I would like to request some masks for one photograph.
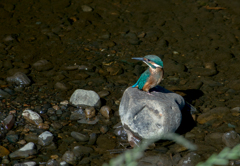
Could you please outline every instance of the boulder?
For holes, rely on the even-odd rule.
[[[181,111],[185,105],[185,101],[183,97],[160,86],[155,86],[157,87],[151,89],[150,94],[144,91],[134,88],[130,87],[126,89],[122,97],[121,104],[120,102],[119,112],[122,124],[124,128],[128,135],[128,140],[131,145],[131,137],[133,136],[142,139],[149,139],[157,136],[164,133],[175,132],[181,123],[182,117]]]

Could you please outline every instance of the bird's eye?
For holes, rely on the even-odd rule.
[[[148,61],[151,61],[149,58]]]

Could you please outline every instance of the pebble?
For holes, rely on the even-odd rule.
[[[89,140],[89,136],[82,134],[78,132],[72,131],[71,134],[71,136],[77,140],[78,141],[84,142]]]
[[[84,12],[91,12],[93,9],[90,7],[86,5],[82,5],[81,7]]]
[[[24,146],[16,151],[15,151],[10,154],[9,155],[10,158],[13,159],[17,159],[26,158],[31,155],[37,154],[37,152],[35,144],[32,142],[30,142]]]
[[[109,95],[111,93],[108,91],[104,90],[97,93],[101,99],[102,98],[103,98]]]
[[[83,119],[85,116],[83,113],[77,112],[73,112],[70,116],[70,120],[74,121],[75,120]]]
[[[48,131],[47,131],[43,132],[43,133],[39,135],[38,140],[38,144],[42,146],[47,146],[51,144],[53,140],[54,137],[52,133]]]
[[[70,164],[75,165],[77,160],[77,156],[71,151],[67,151],[63,154],[62,159],[63,160]]]
[[[89,140],[88,145],[92,145],[95,144],[97,138],[97,134],[95,133],[91,133],[90,136]]]
[[[3,90],[1,88],[0,91],[0,99],[3,98],[9,98],[11,95]]]
[[[2,146],[0,146],[0,157],[6,156],[9,155],[10,151],[9,153],[9,150]]]
[[[73,94],[72,94],[70,98],[70,102],[75,105],[86,105],[96,107],[100,107],[101,103],[99,95],[95,92],[91,90],[90,90],[79,89],[75,90]]]
[[[91,120],[84,118],[80,120],[76,121],[79,123],[86,124],[92,124],[92,125],[96,124],[99,120],[99,118],[97,117],[92,118]]]
[[[92,158],[90,157],[85,157],[78,163],[81,165],[89,164],[91,162]]]
[[[226,146],[232,148],[238,144],[240,143],[240,137],[238,133],[232,130],[232,131],[227,132],[222,135],[222,140]]]
[[[58,130],[62,128],[63,126],[61,123],[56,121],[57,122],[54,122],[50,125],[56,130]]]
[[[24,138],[27,142],[31,142],[38,143],[38,135],[35,133],[29,133],[31,134],[26,134]]]
[[[48,130],[49,129],[49,125],[45,123],[40,123],[37,127],[37,128],[45,130]]]
[[[72,151],[73,151],[74,154],[78,156],[84,155],[88,155],[88,154],[93,152],[94,151],[91,147],[79,146],[75,146]]]
[[[182,158],[177,165],[178,166],[196,166],[201,160],[201,156],[194,152],[191,152],[189,153]]]
[[[52,62],[51,64],[48,60],[42,59],[44,60],[40,60],[36,62],[32,65],[34,69],[40,72],[41,71],[46,71],[52,69],[53,67]]]
[[[107,126],[101,126],[100,129],[101,133],[105,134],[109,129]]]
[[[8,82],[21,87],[25,87],[30,85],[31,81],[27,76],[27,75],[21,72],[18,72],[16,73],[12,76],[6,78],[7,82]]]
[[[102,115],[103,116],[108,119],[110,118],[111,108],[110,107],[106,105],[107,106],[102,106],[100,110],[100,112]]]
[[[59,166],[59,162],[53,159],[51,159],[47,161],[46,166]],[[45,165],[45,164],[44,163],[44,165]]]
[[[54,86],[55,89],[58,89],[63,91],[67,91],[67,90],[71,89],[71,86],[68,85],[62,82],[56,82]]]
[[[35,166],[38,164],[34,161],[26,161],[26,162],[14,164],[14,166]]]
[[[229,114],[229,109],[226,107],[217,107],[215,108],[214,108],[209,111],[204,113],[199,116],[198,115],[197,121],[198,123],[203,124],[211,120],[216,119],[220,119],[224,117],[228,112]]]
[[[63,100],[65,101],[61,101],[60,104],[63,105],[68,105],[69,104],[67,100]]]
[[[7,140],[11,143],[16,143],[18,140],[18,135],[16,134],[10,134],[6,136]]]
[[[43,122],[43,121],[40,115],[37,113],[31,110],[27,109],[25,109],[22,114],[22,115],[24,118],[24,119],[33,124],[38,125]]]
[[[15,123],[15,119],[14,115],[10,115],[12,114],[9,115],[4,119],[2,123],[3,123],[4,127],[8,130],[11,130]]]
[[[92,107],[87,107],[85,110],[85,117],[88,119],[95,117],[95,112],[96,112],[95,108],[91,106]]]
[[[149,165],[154,166],[158,165],[167,166],[173,165],[172,162],[172,161],[169,155],[163,154],[159,155],[161,154],[157,155],[155,155],[145,156],[139,160],[138,165],[139,166],[145,166],[147,162],[148,164]]]

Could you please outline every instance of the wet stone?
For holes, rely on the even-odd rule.
[[[97,107],[100,107],[101,103],[100,98],[96,92],[90,90],[78,89],[76,90],[75,90],[70,99],[70,102],[75,105],[85,105]]]
[[[46,166],[59,166],[59,162],[53,159],[51,159],[47,161]]]
[[[109,95],[110,94],[109,91],[104,91],[106,90],[98,92],[98,94],[100,98],[103,98]]]
[[[42,146],[47,146],[51,144],[53,140],[54,136],[53,138],[53,134],[48,131],[43,132],[40,136],[39,134],[38,140],[38,144]]]
[[[86,124],[92,124],[92,125],[96,124],[99,120],[99,118],[97,117],[93,117],[95,118],[88,119],[84,118],[80,120],[76,121],[79,123]]]
[[[89,140],[89,136],[83,134],[73,131],[72,133],[71,131],[71,136],[77,140],[78,141],[84,142]]]
[[[71,86],[68,85],[62,82],[56,82],[54,86],[55,89],[58,89],[63,91],[67,91],[67,90],[71,89]]]
[[[77,160],[77,156],[71,151],[67,151],[63,154],[62,159],[63,160],[70,164],[74,164],[72,165],[76,164]]]
[[[74,121],[75,120],[83,119],[85,116],[83,113],[77,112],[73,112],[70,116],[70,120]]]
[[[85,117],[88,119],[95,117],[95,115],[96,111],[94,107],[90,106],[92,107],[87,107],[85,110]]]
[[[222,139],[222,140],[226,146],[231,148],[235,146],[240,143],[240,137],[238,133],[234,131],[229,131],[231,132],[227,132],[223,134]]]
[[[201,161],[201,157],[196,153],[195,152],[191,152],[189,153],[181,159],[179,163],[178,162],[177,166],[196,166],[198,162],[199,163]]]
[[[82,5],[81,7],[84,12],[91,12],[93,9],[90,7],[86,5]]]
[[[9,130],[14,126],[15,120],[14,116],[10,114],[11,115],[9,115],[3,120],[3,124],[6,129]]]
[[[24,118],[24,119],[33,124],[38,125],[43,122],[43,121],[39,114],[31,110],[27,109],[25,109],[22,114],[22,115]]]
[[[85,157],[78,163],[81,164],[89,164],[91,161],[92,160],[91,157]]]
[[[103,134],[107,132],[109,131],[107,130],[109,130],[107,126],[101,126],[100,129],[101,133],[103,133]]]
[[[12,159],[15,159],[26,158],[31,155],[37,154],[37,151],[35,146],[33,142],[30,142],[18,150],[13,152],[10,154],[9,153],[9,157]]]
[[[34,161],[26,161],[26,162],[14,164],[14,166],[35,166],[38,164]]]
[[[57,122],[54,122],[50,125],[56,130],[61,129],[63,126],[61,123]]]

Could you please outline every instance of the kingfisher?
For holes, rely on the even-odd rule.
[[[133,57],[132,59],[143,61],[145,63],[150,67],[143,73],[141,75],[137,82],[131,87],[135,88],[135,87],[148,93],[149,94],[150,94],[149,91],[150,89],[156,86],[160,83],[163,78],[164,73],[163,66],[163,61],[158,56],[154,55],[147,55],[143,57]]]

